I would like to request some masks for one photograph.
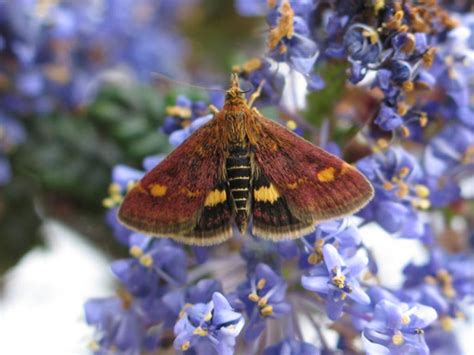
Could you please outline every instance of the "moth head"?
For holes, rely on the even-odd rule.
[[[239,82],[239,78],[237,73],[232,73],[231,75],[230,82],[230,86],[229,90],[226,91],[226,100],[233,101],[237,101],[244,100],[245,102],[245,92],[241,90]]]

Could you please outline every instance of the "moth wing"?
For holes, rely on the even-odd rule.
[[[129,228],[143,233],[157,236],[168,237],[187,244],[206,245],[216,244],[230,238],[232,233],[231,222],[231,211],[228,199],[229,194],[221,178],[224,165],[224,152],[219,142],[221,128],[218,121],[214,119],[200,128],[172,152],[159,164],[144,176],[126,195],[121,205],[118,215],[120,221]]]
[[[281,205],[285,205],[295,222],[283,227],[275,226],[270,220],[265,224],[255,222],[259,220],[255,215],[260,209],[254,209],[254,230],[255,234],[262,237],[274,239],[283,238],[295,238],[306,234],[311,231],[316,223],[345,216],[356,212],[364,206],[373,197],[373,188],[369,181],[354,167],[335,156],[317,147],[280,125],[259,115],[255,115],[255,122],[253,134],[257,143],[255,144],[254,159],[257,169],[266,181],[268,188],[274,187],[276,199],[274,205],[266,205],[268,214],[275,213],[277,202]],[[259,190],[254,188],[254,200],[258,203]],[[265,196],[262,192],[259,197]]]

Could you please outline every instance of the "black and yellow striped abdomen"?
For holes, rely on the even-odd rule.
[[[229,151],[229,155],[226,161],[226,169],[229,188],[235,210],[235,220],[238,227],[241,232],[246,230],[248,219],[248,207],[251,176],[251,167],[249,151],[247,147],[239,146],[234,146]]]

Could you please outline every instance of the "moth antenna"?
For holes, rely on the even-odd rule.
[[[186,82],[177,80],[170,77],[162,73],[158,72],[153,72],[150,74],[154,77],[160,78],[161,79],[165,79],[166,81],[174,83],[178,85],[181,85],[190,87],[207,91],[224,92],[226,91],[224,89],[210,88],[193,84]]]
[[[266,81],[264,80],[262,80],[255,91],[250,95],[250,97],[248,101],[248,106],[251,107],[252,107],[254,103],[258,98],[261,94],[261,92]]]

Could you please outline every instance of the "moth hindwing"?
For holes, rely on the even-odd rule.
[[[239,86],[237,77],[233,75],[231,87],[228,91],[223,109],[215,114],[212,120],[200,128],[171,153],[167,158],[146,174],[126,196],[119,211],[119,220],[130,228],[147,234],[171,238],[187,244],[208,245],[219,243],[232,236],[232,225],[236,224],[241,233],[245,233],[250,219],[253,220],[252,234],[268,239],[279,240],[300,237],[310,232],[318,222],[343,216],[355,212],[366,204],[373,194],[372,187],[362,174],[350,165],[299,137],[280,125],[267,119],[249,107]]]

